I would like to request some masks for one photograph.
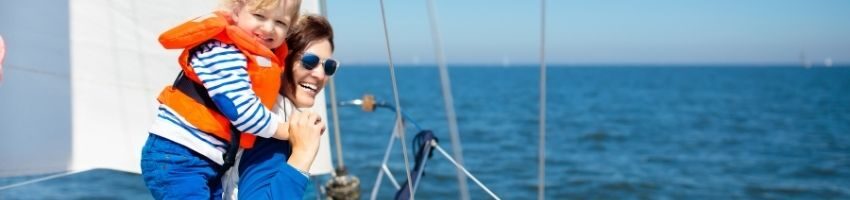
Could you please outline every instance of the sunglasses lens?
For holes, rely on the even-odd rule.
[[[311,54],[308,53],[308,54],[303,55],[301,61],[302,61],[302,65],[305,69],[310,70],[314,69],[319,63],[320,59],[317,55]]]
[[[332,59],[329,59],[325,61],[324,65],[325,73],[330,76],[334,74],[338,66],[338,62],[336,60]]]
[[[301,60],[303,68],[304,68],[308,70],[312,70],[316,68],[319,64],[321,62],[321,58],[319,56],[312,53],[306,53],[302,56]],[[328,59],[323,62],[325,74],[329,76],[334,74],[339,64],[336,60],[332,59]]]

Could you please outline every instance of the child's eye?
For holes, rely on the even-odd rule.
[[[260,14],[255,14],[257,13],[253,14],[252,15],[259,20],[264,20],[265,18],[265,16]]]
[[[287,27],[287,24],[282,21],[278,20],[275,21],[276,25],[284,27]]]

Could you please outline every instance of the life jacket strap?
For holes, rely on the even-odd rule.
[[[177,89],[197,102],[202,104],[209,109],[216,112],[221,113],[216,105],[210,97],[206,89],[201,85],[186,77],[184,72],[181,70],[173,84],[173,88]],[[232,123],[230,126],[230,134],[231,138],[226,150],[222,155],[224,162],[220,171],[222,174],[235,164],[235,159],[239,146],[241,133]]]

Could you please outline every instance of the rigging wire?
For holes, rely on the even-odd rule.
[[[335,80],[333,76],[330,76],[328,81],[329,87],[331,110],[334,129],[334,138],[336,154],[337,158],[338,168],[344,168],[343,152],[342,151],[341,136],[339,123],[338,110],[337,100],[336,95]],[[318,3],[320,4],[321,16],[328,18],[327,17],[327,11],[326,4],[325,0],[322,0]]]
[[[394,68],[392,60],[392,52],[390,46],[389,35],[386,20],[386,16],[384,6],[384,1],[380,0],[380,4],[383,27],[385,35],[385,39],[387,52],[388,56],[388,61],[391,79],[394,98],[396,109],[396,121],[399,137],[401,141],[402,153],[404,160],[405,171],[407,180],[411,180],[409,161],[407,154],[407,150],[405,140],[404,120],[401,114],[402,110],[399,97],[396,77]],[[408,182],[407,186],[410,191],[412,191],[412,185],[411,181],[406,181]],[[412,192],[411,194],[410,198],[415,199]]]
[[[435,8],[433,0],[428,0],[427,4],[431,33],[435,47],[435,54],[437,58],[443,98],[447,117],[448,125],[454,157],[460,165],[463,165],[463,155],[454,106],[450,79],[446,63],[439,31]],[[460,199],[464,200],[468,200],[469,196],[467,187],[466,178],[460,168],[457,168],[457,177],[460,195]]]
[[[330,97],[332,116],[333,123],[334,129],[334,143],[335,141],[338,168],[342,168],[346,165],[344,165],[342,148],[338,112],[338,108],[337,104],[332,102],[336,102],[336,98],[335,83],[332,76],[329,81],[330,89]]]
[[[546,154],[545,149],[546,141],[545,143],[546,133],[546,74],[545,51],[545,0],[541,0],[541,13],[540,17],[541,21],[540,28],[540,97],[539,132],[540,130],[539,139],[538,164],[539,168],[538,175],[539,179],[538,188],[538,199],[541,200],[545,199],[545,166]]]
[[[396,132],[400,129],[397,127],[394,127],[386,149],[384,155],[383,160],[381,163],[381,168],[378,173],[377,177],[370,196],[370,200],[374,200],[377,199],[377,194],[381,184],[384,174],[386,174],[391,183],[395,186],[397,190],[400,189],[399,185],[387,167],[387,161],[388,163],[390,153],[395,142],[394,142],[399,133]],[[396,123],[396,126],[399,124],[400,123]]]
[[[467,176],[487,193],[492,197],[497,200],[500,200],[500,198],[481,182],[467,170],[461,165],[454,160],[448,153],[439,146],[436,142],[432,140],[431,145],[442,154],[453,164],[459,169]]]

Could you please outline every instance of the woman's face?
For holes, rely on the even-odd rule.
[[[324,66],[324,62],[320,62],[316,67],[311,70],[307,70],[303,65],[301,58],[304,54],[311,53],[317,55],[321,61],[331,58],[333,54],[330,43],[327,39],[322,39],[311,43],[308,45],[303,53],[299,55],[299,59],[294,64],[291,75],[293,78],[295,89],[289,91],[293,93],[285,95],[294,103],[296,107],[311,107],[314,105],[316,96],[324,87],[329,77],[329,76],[325,74]]]

